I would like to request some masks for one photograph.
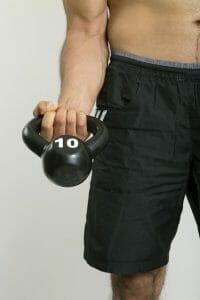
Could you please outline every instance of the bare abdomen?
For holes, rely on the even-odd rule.
[[[146,56],[157,59],[169,60],[183,62],[200,62],[200,13],[196,14],[179,10],[170,11],[149,9],[143,5],[123,5],[123,0],[121,6],[117,5],[110,6],[110,18],[108,24],[108,39],[112,50],[124,50],[139,55]]]

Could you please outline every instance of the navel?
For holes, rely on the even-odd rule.
[[[200,19],[198,19],[194,21],[194,24],[199,27],[200,27]]]

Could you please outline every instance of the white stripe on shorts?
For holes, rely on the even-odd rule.
[[[98,109],[98,107],[96,110],[95,117],[101,120],[102,121],[103,121],[106,115],[107,111],[107,110]]]

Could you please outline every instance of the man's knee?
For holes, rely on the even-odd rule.
[[[143,273],[138,273],[133,275],[125,274],[119,274],[111,273],[111,280],[113,292],[113,300],[137,300],[135,299],[144,300],[156,300],[158,299],[162,289],[165,277],[166,270],[166,266],[147,272]]]

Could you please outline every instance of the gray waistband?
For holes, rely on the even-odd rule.
[[[120,55],[126,57],[143,62],[159,65],[173,67],[181,68],[194,69],[200,69],[200,63],[185,63],[173,61],[163,60],[154,59],[149,57],[145,57],[121,50],[111,50],[111,55],[114,54]]]

